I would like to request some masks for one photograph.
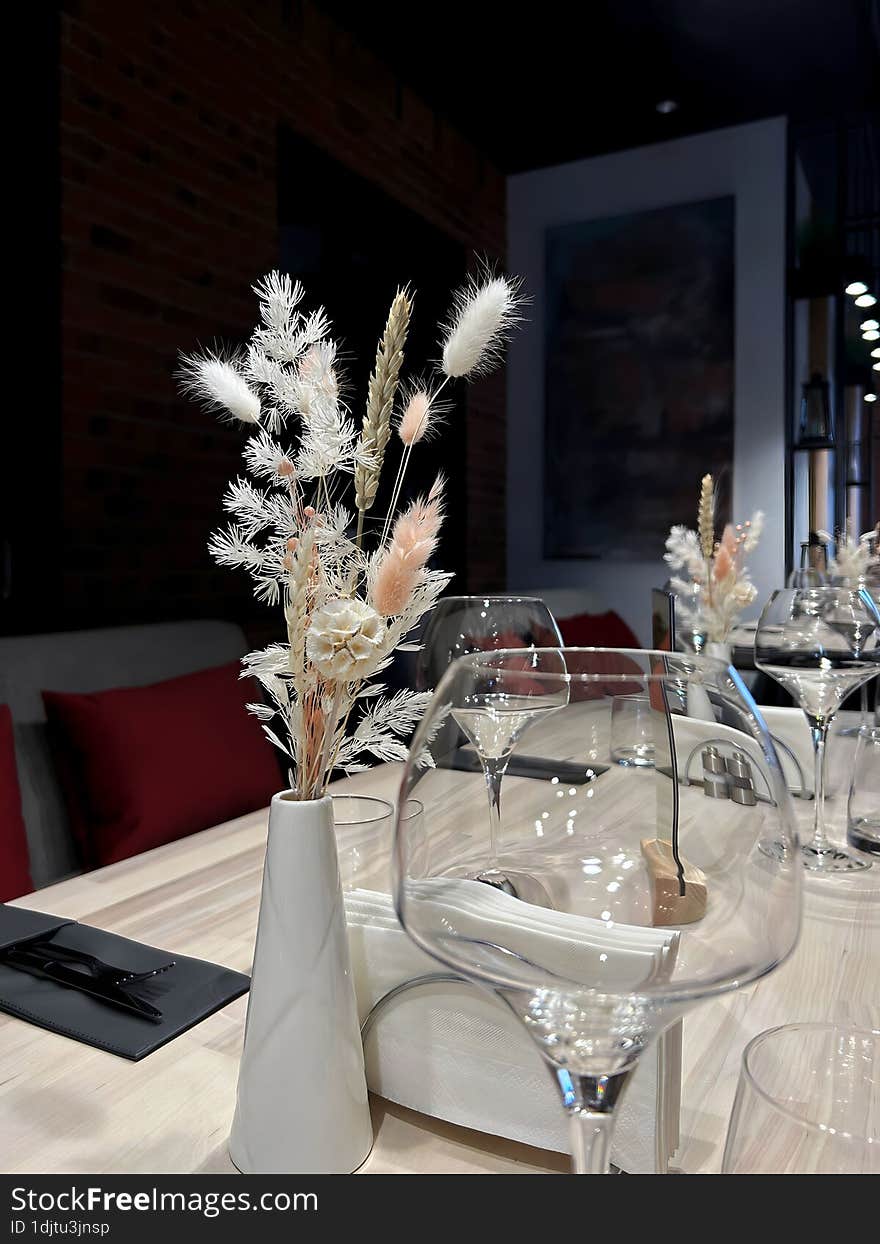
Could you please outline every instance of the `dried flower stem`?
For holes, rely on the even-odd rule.
[[[713,479],[710,473],[702,477],[698,511],[698,531],[701,549],[706,565],[706,581],[710,603],[712,598],[712,585],[711,560],[713,555],[715,542],[714,531],[714,520],[715,500]]]
[[[387,512],[380,543],[380,547],[385,543],[398,502],[413,447],[421,438],[421,430],[405,448],[400,461],[390,504]],[[423,425],[428,419],[431,407],[449,380],[447,375],[438,386],[432,397],[423,417]]]
[[[403,613],[410,600],[423,569],[436,547],[443,516],[443,499],[444,481],[439,475],[427,497],[415,500],[397,519],[390,539],[378,557],[368,599],[381,616],[388,617]]]
[[[340,682],[336,684],[329,714],[325,720],[324,743],[315,780],[315,788],[322,793],[325,789],[332,769],[328,768],[331,752],[335,753],[334,743],[339,717],[340,707],[347,684]]]
[[[400,372],[412,308],[408,290],[397,290],[391,306],[383,335],[378,346],[375,366],[369,382],[367,407],[363,422],[359,448],[359,459],[355,471],[355,498],[358,515],[356,545],[362,546],[364,517],[375,501],[385,452],[390,435],[392,410]]]
[[[713,478],[708,474],[702,478],[698,512],[698,528],[701,548],[705,559],[711,558],[714,550],[714,510],[715,506]]]

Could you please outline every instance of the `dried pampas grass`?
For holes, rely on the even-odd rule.
[[[402,442],[405,446],[410,447],[422,440],[429,428],[430,400],[429,394],[423,390],[417,390],[411,395],[404,408],[398,426],[398,433]]]
[[[519,318],[518,311],[522,301],[519,282],[503,277],[487,277],[481,281],[472,280],[454,296],[452,313],[443,337],[442,372],[450,379],[486,374],[497,364],[510,331]]]
[[[394,525],[389,542],[378,557],[370,586],[369,600],[378,614],[386,618],[402,614],[409,604],[426,564],[436,548],[443,517],[443,501],[444,481],[439,475],[427,498],[418,498],[399,516]]]
[[[430,441],[439,429],[449,409],[449,405],[438,400],[436,392],[431,392],[428,386],[421,384],[410,386],[404,394],[402,408],[397,427],[399,437],[403,445],[408,449],[422,441]]]
[[[261,405],[260,398],[240,373],[232,360],[210,352],[182,356],[178,375],[183,391],[204,402],[208,408],[244,423],[260,424]]]

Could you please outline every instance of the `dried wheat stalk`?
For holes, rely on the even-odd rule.
[[[704,557],[708,559],[712,557],[715,543],[714,530],[714,513],[715,503],[713,478],[708,474],[702,478],[698,514],[698,528],[701,550]]]
[[[391,416],[403,358],[403,354],[412,308],[412,302],[407,289],[398,290],[392,303],[384,332],[378,346],[375,366],[369,382],[367,407],[363,422],[358,455],[359,460],[355,470],[355,499],[358,512],[357,545],[362,543],[364,517],[375,501],[383,461],[391,430]]]

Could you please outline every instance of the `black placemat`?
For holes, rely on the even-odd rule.
[[[25,909],[0,904],[0,950],[39,937],[51,936],[52,944],[87,952],[110,964],[141,974],[173,960],[175,967],[130,989],[162,1011],[162,1021],[154,1022],[116,1008],[78,990],[32,976],[0,961],[0,1010],[52,1031],[135,1061],[145,1057],[247,991],[250,977],[215,964],[139,943],[93,927]]]

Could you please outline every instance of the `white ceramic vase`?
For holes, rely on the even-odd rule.
[[[298,802],[289,790],[275,795],[271,804],[258,927],[235,1114],[229,1140],[229,1153],[238,1170],[250,1174],[353,1172],[366,1158],[372,1145],[372,1132],[335,839],[332,798]]]
[[[694,683],[687,686],[687,698],[688,716],[714,724],[716,719],[711,702],[705,689]],[[729,643],[709,642],[705,644],[703,651],[705,656],[724,661],[727,665],[731,662],[732,650]]]

